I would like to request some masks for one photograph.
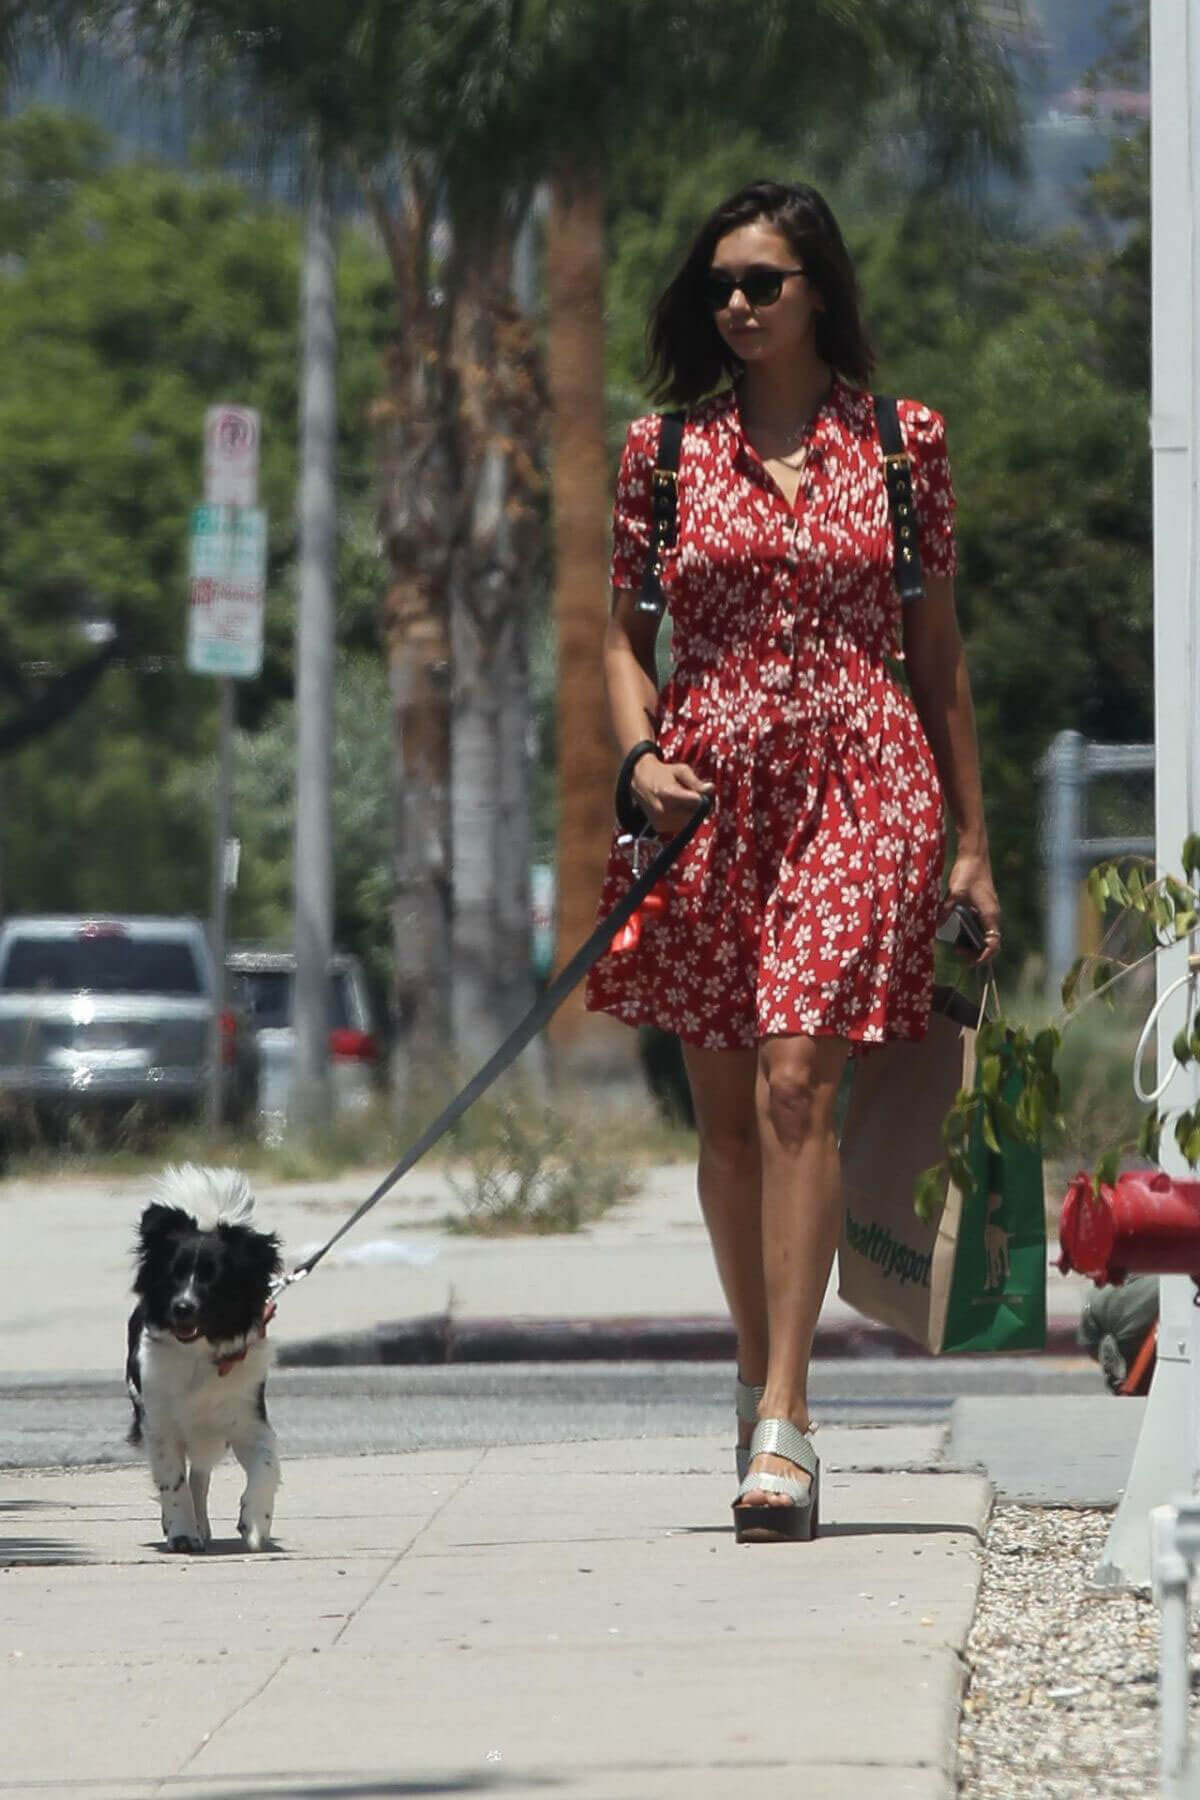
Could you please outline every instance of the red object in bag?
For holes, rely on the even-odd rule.
[[[1179,1180],[1162,1172],[1145,1170],[1122,1172],[1113,1186],[1103,1185],[1097,1195],[1086,1172],[1076,1176],[1065,1197],[1059,1227],[1060,1251],[1058,1266],[1063,1273],[1076,1269],[1100,1284],[1120,1285],[1129,1274],[1182,1274],[1200,1277],[1200,1180]]]
[[[636,948],[639,941],[644,920],[663,915],[667,911],[668,896],[659,885],[649,892],[624,926],[618,931],[609,945],[607,954],[616,954]]]

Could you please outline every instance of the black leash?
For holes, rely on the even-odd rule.
[[[704,795],[685,826],[658,850],[643,872],[639,873],[624,898],[609,912],[498,1049],[412,1145],[396,1165],[323,1246],[278,1282],[277,1292],[307,1276],[337,1242],[400,1180],[477,1100],[536,1035],[605,950],[661,878],[672,867],[713,807],[712,795]]]

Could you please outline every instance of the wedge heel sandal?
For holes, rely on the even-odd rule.
[[[760,1542],[810,1541],[817,1536],[819,1525],[820,1460],[808,1437],[788,1419],[768,1419],[758,1422],[748,1448],[748,1462],[766,1452],[786,1459],[810,1477],[808,1483],[788,1476],[747,1472],[741,1481],[733,1507],[735,1538],[737,1543]],[[782,1494],[790,1504],[746,1505],[744,1496],[751,1493]]]

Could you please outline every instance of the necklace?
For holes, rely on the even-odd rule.
[[[807,460],[810,446],[806,442],[798,453],[786,454],[781,454],[771,459],[780,463],[784,466],[795,471],[802,470]]]
[[[759,453],[765,461],[777,462],[795,472],[803,470],[811,446],[807,440],[814,424],[831,391],[828,386],[806,419],[800,424],[776,433],[770,428],[751,427],[748,431],[743,420],[743,428],[751,438],[760,441],[765,437],[769,443],[773,435],[777,435],[781,441],[780,448],[773,452],[760,449]]]

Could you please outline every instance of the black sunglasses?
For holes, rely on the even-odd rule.
[[[781,269],[766,265],[748,267],[739,277],[717,270],[709,270],[703,278],[702,290],[706,304],[714,311],[724,310],[729,304],[735,291],[740,290],[751,309],[772,305],[779,300],[784,282],[788,277],[805,274],[804,269]]]

